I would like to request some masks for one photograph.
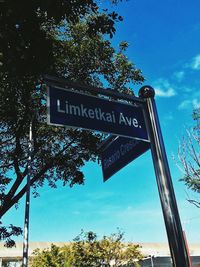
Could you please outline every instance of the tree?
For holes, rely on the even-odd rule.
[[[16,76],[35,75],[39,75],[45,71],[53,70],[53,64],[55,60],[53,48],[54,39],[52,35],[49,35],[49,30],[55,29],[61,21],[65,21],[66,23],[76,23],[86,16],[88,17],[87,23],[88,27],[88,32],[93,33],[99,32],[105,34],[113,35],[115,31],[114,22],[122,19],[114,12],[110,13],[106,12],[101,13],[97,5],[94,0],[67,0],[69,1],[59,0],[40,1],[33,0],[28,2],[23,0],[17,2],[13,0],[0,1],[0,23],[1,27],[0,44],[0,51],[2,66],[2,70],[10,75]]]
[[[65,246],[65,253],[63,253],[63,248],[61,248],[53,244],[52,244],[50,249],[45,249],[42,251],[41,251],[38,249],[36,249],[33,253],[33,255],[30,263],[31,267],[50,267],[48,266],[55,267],[67,267],[67,263],[68,259],[65,257],[71,255],[67,255],[67,251],[69,251],[69,247],[67,246]]]
[[[139,245],[135,245],[131,243],[123,243],[123,233],[119,231],[116,233],[109,236],[105,236],[98,241],[97,236],[94,232],[86,232],[82,231],[81,234],[76,237],[73,242],[63,247],[59,248],[54,245],[52,245],[50,250],[44,250],[42,251],[36,250],[33,257],[31,259],[31,267],[45,267],[49,266],[56,267],[98,267],[111,267],[109,266],[118,267],[128,265],[134,266],[138,266],[137,261],[143,258],[141,253]]]
[[[122,18],[115,13],[101,12],[95,2],[91,0],[52,1],[18,1],[10,0],[0,2],[0,51],[1,55],[0,76],[0,104],[1,108],[0,119],[0,218],[13,206],[17,207],[20,199],[26,193],[26,186],[24,182],[29,170],[28,157],[28,135],[30,122],[32,122],[33,134],[33,145],[31,167],[31,184],[34,196],[38,196],[37,188],[47,182],[51,188],[56,188],[56,182],[61,180],[64,186],[84,183],[84,175],[80,169],[88,160],[95,160],[98,155],[97,144],[101,141],[102,135],[80,129],[74,130],[61,127],[54,127],[46,125],[46,89],[42,76],[48,74],[63,77],[71,81],[77,81],[89,85],[102,86],[105,80],[111,89],[133,94],[128,85],[132,83],[139,83],[143,81],[142,73],[133,63],[129,62],[126,56],[127,42],[121,42],[118,52],[112,47],[108,35],[112,36],[115,32],[114,23]],[[11,246],[12,242],[10,236],[21,233],[20,227],[13,229],[11,224],[8,228],[0,226],[0,240],[6,240]]]
[[[182,140],[179,146],[179,150],[178,153],[179,157],[179,161],[181,168],[182,173],[183,171],[183,176],[181,179],[186,185],[189,188],[195,192],[200,193],[200,127],[199,123],[200,115],[200,108],[193,111],[193,119],[197,121],[197,125],[190,130],[187,130],[187,134]],[[193,204],[197,207],[200,208],[200,201],[197,199],[192,199],[188,198],[188,201]]]

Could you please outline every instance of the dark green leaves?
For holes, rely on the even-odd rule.
[[[22,234],[22,232],[21,228],[14,226],[11,224],[10,226],[6,227],[2,226],[1,220],[0,222],[0,241],[5,241],[5,245],[8,247],[12,247],[15,244],[13,240],[12,241],[13,236],[18,236]]]
[[[23,182],[26,178],[29,169],[28,162],[29,126],[32,121],[33,141],[31,168],[31,184],[34,196],[38,196],[37,189],[47,182],[51,188],[56,188],[58,181],[62,181],[62,185],[71,187],[76,184],[84,184],[84,177],[81,168],[89,160],[94,160],[98,157],[97,146],[103,136],[96,133],[79,129],[75,130],[51,126],[46,124],[47,116],[47,89],[42,78],[44,74],[53,75],[74,81],[96,86],[108,85],[111,89],[126,93],[133,94],[133,90],[128,88],[135,83],[143,82],[141,71],[131,62],[127,58],[125,53],[128,46],[127,42],[122,42],[117,51],[113,48],[109,39],[115,32],[115,23],[123,19],[115,12],[101,11],[94,0],[19,0],[0,1],[0,132],[0,216],[2,216],[13,206],[17,203],[26,192],[26,188]]]

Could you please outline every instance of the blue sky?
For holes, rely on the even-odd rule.
[[[146,79],[145,84],[149,84],[155,88],[156,94],[156,101],[172,176],[176,196],[183,227],[186,232],[189,243],[200,242],[200,233],[199,229],[200,219],[200,211],[186,201],[187,195],[196,196],[191,191],[187,190],[183,183],[179,182],[181,174],[171,156],[177,154],[178,146],[181,137],[185,132],[185,128],[191,126],[192,122],[191,116],[193,108],[200,106],[200,19],[199,15],[200,5],[199,0],[167,0],[163,1],[157,0],[129,0],[118,5],[115,9],[124,17],[124,21],[117,26],[117,33],[113,40],[115,47],[121,41],[126,41],[130,44],[127,55],[142,71]],[[167,239],[150,151],[138,159],[131,163],[105,183],[103,183],[101,167],[94,163],[88,163],[84,168],[86,181],[84,186],[76,186],[72,189],[60,187],[55,190],[45,187],[40,190],[40,198],[31,199],[30,236],[30,241],[68,241],[73,239],[82,229],[95,231],[99,236],[115,232],[118,227],[125,231],[126,240],[137,242],[166,242]],[[24,213],[24,199],[17,211],[11,210],[5,217],[4,222],[16,224],[23,227]],[[135,86],[134,90],[137,95],[139,87]]]

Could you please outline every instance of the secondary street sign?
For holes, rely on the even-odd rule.
[[[77,92],[73,92],[56,86],[49,86],[48,93],[48,123],[55,125],[62,125],[70,127],[89,129],[117,135],[129,137],[138,139],[148,141],[148,137],[145,124],[143,112],[141,104],[130,104],[122,102],[105,99]]]
[[[102,163],[103,177],[105,182],[108,179],[114,174],[125,166],[133,160],[140,156],[150,148],[150,143],[139,140],[129,139],[131,138],[120,137],[116,137],[102,152],[101,157]]]

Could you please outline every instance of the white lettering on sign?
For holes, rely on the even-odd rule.
[[[120,151],[118,150],[116,151],[108,158],[104,160],[104,168],[106,169],[111,165],[113,165],[116,161],[120,159]]]
[[[119,124],[123,124],[129,126],[133,126],[137,128],[138,126],[139,128],[139,125],[137,119],[135,118],[124,116],[123,113],[120,113],[119,120]]]
[[[78,105],[73,105],[66,101],[63,103],[66,104],[62,106],[62,110],[60,103],[61,103],[60,99],[57,99],[57,112],[75,116],[79,116],[91,119],[94,119],[111,123],[123,125],[136,128],[141,128],[141,127],[138,122],[137,118],[133,117],[126,116],[121,112],[120,111],[118,122],[116,119],[116,115],[114,111],[108,112],[103,111],[101,108],[94,108],[94,109],[86,107],[82,104]]]
[[[107,159],[106,157],[103,161],[104,168],[105,170],[111,166],[112,165],[116,163],[120,158],[120,157],[124,156],[136,146],[139,142],[138,140],[130,140],[130,141],[124,144],[121,144],[119,149],[115,150],[112,155],[110,155]]]
[[[120,152],[122,156],[124,155],[134,148],[139,142],[138,140],[131,140],[127,143],[123,144],[121,144],[120,148]]]
[[[61,113],[65,113],[65,110],[61,110],[60,105],[60,101],[61,100],[57,99],[57,111]]]
[[[116,123],[116,120],[114,111],[110,112],[103,112],[101,108],[97,108],[93,109],[85,107],[84,106],[83,104],[80,104],[80,106],[76,105],[69,104],[68,101],[65,101],[65,109],[61,109],[60,105],[60,101],[61,100],[57,99],[57,112],[64,113],[71,115],[84,117],[86,118],[95,119],[111,123]]]

